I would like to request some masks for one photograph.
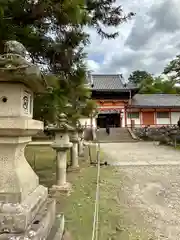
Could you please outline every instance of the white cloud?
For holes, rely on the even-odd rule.
[[[89,70],[93,72],[95,71],[95,72],[99,71],[100,66],[99,65],[98,63],[93,60],[87,60],[87,65]]]
[[[165,65],[180,52],[180,0],[158,0],[155,4],[155,0],[117,0],[117,3],[121,3],[125,11],[132,11],[136,12],[135,19],[123,24],[118,29],[120,34],[119,37],[114,40],[101,39],[94,30],[88,28],[91,38],[91,43],[86,50],[89,55],[88,66],[96,72],[105,73],[124,73],[126,78],[133,70],[146,70],[154,74],[158,74],[162,72]]]

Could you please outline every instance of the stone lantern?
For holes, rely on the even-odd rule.
[[[70,170],[73,171],[79,170],[79,166],[78,151],[78,145],[79,141],[78,132],[76,128],[75,127],[71,134],[70,139],[71,143],[72,141],[71,156],[71,165]]]
[[[26,146],[31,140],[31,136],[36,134],[38,131],[43,129],[43,123],[32,119],[33,111],[33,92],[40,92],[45,90],[46,85],[38,68],[34,65],[25,60],[23,56],[10,50],[5,54],[0,56],[0,238],[5,240],[8,239],[20,239],[25,240],[34,239],[46,239],[49,234],[55,219],[55,201],[48,198],[48,189],[39,184],[39,179],[26,160],[24,154],[24,150]],[[16,44],[22,45],[15,41],[10,41],[11,46],[16,48]]]
[[[69,132],[73,131],[73,128],[67,124],[67,119],[65,114],[61,113],[59,117],[57,126],[49,128],[49,131],[53,132],[55,135],[55,140],[52,145],[52,148],[56,150],[57,154],[56,171],[56,185],[53,185],[51,189],[51,191],[52,193],[57,191],[64,192],[69,192],[71,189],[71,185],[66,180],[67,160],[67,151],[72,147],[72,143],[69,140]]]
[[[84,151],[83,138],[84,127],[79,124],[78,126],[77,124],[78,138],[78,154],[80,157],[84,155]]]

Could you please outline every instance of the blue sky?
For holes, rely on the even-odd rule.
[[[94,29],[87,29],[87,31],[90,35],[91,44],[86,49],[88,56],[87,62],[89,69],[95,73],[123,73],[126,79],[132,71],[139,69],[140,70],[146,70],[154,74],[160,74],[163,70],[165,65],[178,54],[180,54],[180,1],[178,0],[117,0],[117,4],[122,5],[125,12],[132,11],[136,13],[135,17],[127,23],[124,23],[118,27],[119,37],[114,40],[100,39]]]

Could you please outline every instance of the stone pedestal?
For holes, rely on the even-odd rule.
[[[83,157],[84,155],[84,147],[83,140],[81,139],[79,139],[78,146],[78,153],[79,157]]]
[[[71,184],[66,181],[67,161],[67,151],[72,147],[72,143],[69,140],[69,136],[68,134],[72,129],[67,123],[66,115],[65,114],[61,114],[59,117],[59,122],[58,126],[50,128],[48,130],[54,132],[55,136],[55,140],[53,144],[52,143],[52,148],[56,150],[57,155],[56,160],[56,185],[53,185],[51,189],[51,194],[53,194],[56,192],[69,192],[71,189]]]
[[[83,138],[83,134],[84,128],[82,128],[81,126],[77,128],[78,132],[78,141],[79,139],[78,144],[78,153],[79,157],[85,156],[84,155],[84,149]]]
[[[48,189],[43,186],[39,185],[39,179],[26,160],[24,154],[25,145],[31,141],[31,136],[36,134],[39,130],[43,129],[43,123],[32,119],[33,109],[33,90],[38,92],[44,88],[43,81],[34,65],[28,65],[25,59],[18,55],[14,54],[5,54],[0,60],[6,61],[6,57],[10,66],[6,70],[6,65],[2,70],[0,67],[0,170],[0,239],[6,240],[14,239],[29,240],[46,239],[51,231],[55,218],[55,201],[52,199],[48,199]],[[13,77],[11,71],[11,67],[14,67],[9,63],[16,58],[16,67],[19,61],[24,64],[22,70],[19,66],[16,76],[16,68],[13,68]],[[21,74],[19,74],[19,69],[21,69]]]
[[[84,145],[84,158],[86,162],[90,163],[91,162],[91,158],[90,154],[91,154],[90,150],[90,146],[88,145],[91,145],[87,142],[85,142]]]
[[[77,171],[79,170],[79,166],[78,151],[78,141],[79,143],[78,132],[75,130],[74,130],[71,135],[71,138],[70,139],[73,145],[72,144],[71,153],[71,165],[69,170],[72,171]]]

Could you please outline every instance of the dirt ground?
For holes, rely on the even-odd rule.
[[[101,144],[101,148],[105,152],[106,158],[109,162],[113,162],[113,165],[116,165],[116,171],[121,178],[121,191],[123,191],[126,197],[124,199],[126,208],[130,215],[134,216],[134,225],[137,225],[138,230],[141,223],[144,229],[153,233],[155,238],[155,239],[166,240],[180,240],[180,152],[163,146],[158,146],[151,143],[112,143],[110,144]],[[122,205],[121,195],[117,196]],[[139,163],[136,167],[136,160]]]

